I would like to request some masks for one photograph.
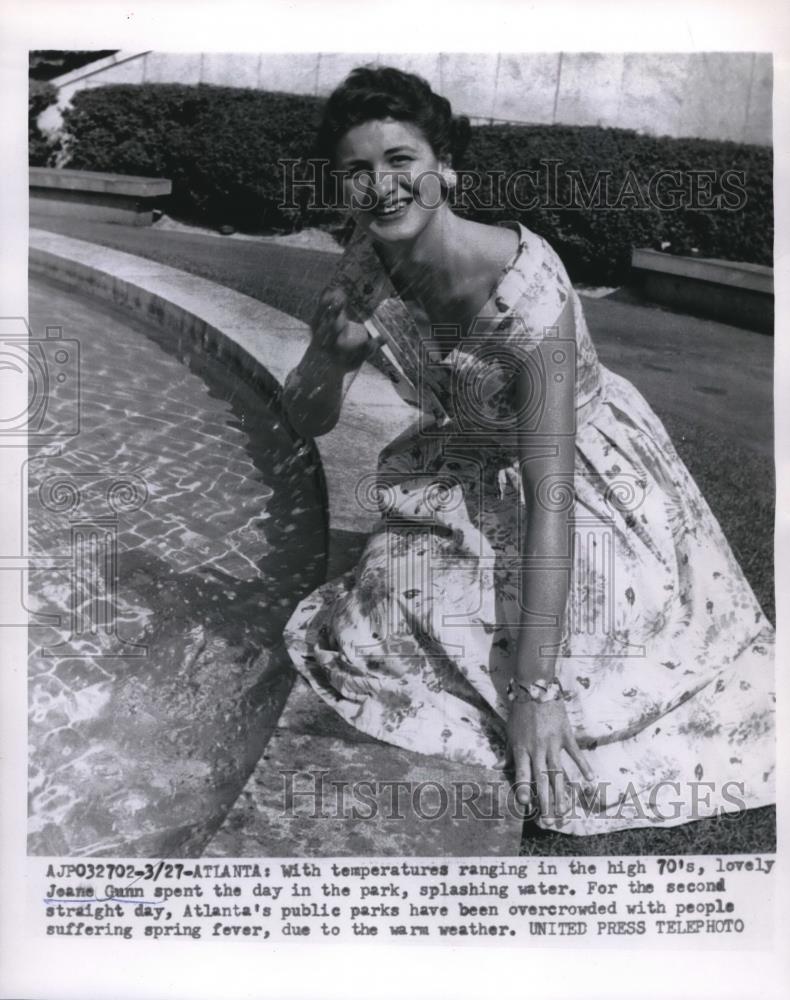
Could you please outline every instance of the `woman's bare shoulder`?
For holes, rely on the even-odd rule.
[[[469,294],[474,287],[474,297],[483,300],[488,298],[494,291],[508,270],[517,260],[521,252],[520,234],[512,228],[466,220],[462,234],[465,249],[464,284]]]
[[[485,223],[474,220],[465,220],[467,226],[466,235],[468,239],[468,245],[474,254],[490,265],[494,266],[505,261],[517,251],[520,241],[520,235],[515,225],[504,225]]]

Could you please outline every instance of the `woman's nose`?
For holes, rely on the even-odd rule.
[[[397,177],[394,171],[390,170],[378,170],[372,175],[373,189],[377,197],[383,200],[391,196],[397,188]]]

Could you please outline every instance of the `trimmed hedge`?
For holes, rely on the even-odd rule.
[[[274,228],[292,229],[298,218],[298,210],[281,209],[283,183],[278,162],[282,159],[297,159],[304,155],[305,137],[313,131],[322,103],[314,98],[204,85],[151,84],[147,85],[114,85],[78,91],[63,117],[72,168],[170,178],[173,188],[167,207],[169,213],[197,222],[228,225],[251,232]]]
[[[28,119],[28,141],[29,165],[34,166],[47,166],[54,151],[54,147],[38,127],[37,120],[41,113],[57,101],[57,93],[55,88],[51,83],[30,79],[29,84]]]
[[[501,205],[495,209],[481,209],[473,197],[466,215],[483,220],[516,218],[551,241],[574,279],[605,283],[620,283],[628,277],[632,246],[669,247],[669,251],[770,265],[773,259],[772,149],[765,147],[710,140],[645,136],[625,129],[559,126],[482,126],[474,129],[464,167],[483,176],[493,163],[509,177],[517,171],[534,171],[535,179],[522,184],[521,202],[526,205],[539,194],[537,206]],[[596,178],[601,182],[596,198]]]
[[[458,187],[483,185],[483,190],[468,190],[455,206],[464,215],[484,221],[516,219],[547,238],[560,253],[573,279],[614,285],[627,279],[632,246],[669,246],[669,250],[771,265],[773,240],[772,153],[771,148],[697,139],[655,138],[627,130],[595,127],[498,125],[474,127]],[[313,176],[306,162],[323,105],[319,98],[225,87],[151,84],[107,86],[78,92],[64,115],[64,142],[70,153],[69,167],[170,178],[174,185],[167,212],[198,222],[231,225],[243,231],[290,230],[306,224],[339,230],[345,217],[337,210],[319,208],[285,190],[281,160],[301,160],[296,176]],[[501,177],[499,195],[492,207],[485,191],[495,169]],[[537,171],[533,176],[507,191],[507,179],[522,171]],[[547,199],[541,189],[551,170],[559,180]],[[660,171],[680,171],[654,190],[651,185]],[[655,203],[657,190],[666,207]],[[291,206],[283,208],[284,192]]]

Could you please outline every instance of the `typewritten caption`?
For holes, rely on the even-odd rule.
[[[633,941],[644,947],[645,938],[677,946],[770,947],[775,858],[766,855],[710,857],[468,859],[464,860],[323,859],[306,861],[279,860],[97,861],[28,859],[31,913],[38,933],[57,938],[120,940],[241,940],[260,943],[339,940],[484,942],[555,944]]]

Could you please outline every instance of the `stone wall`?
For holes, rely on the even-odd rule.
[[[177,53],[122,51],[52,81],[59,89],[59,103],[42,115],[41,126],[46,129],[58,128],[60,110],[78,89],[112,83],[172,82],[221,84],[316,95],[327,95],[351,68],[367,62],[389,64],[421,74],[460,111],[476,121],[503,121],[620,127],[657,135],[699,137],[770,145],[772,141],[772,56],[768,53],[453,53],[435,54],[343,53]]]

